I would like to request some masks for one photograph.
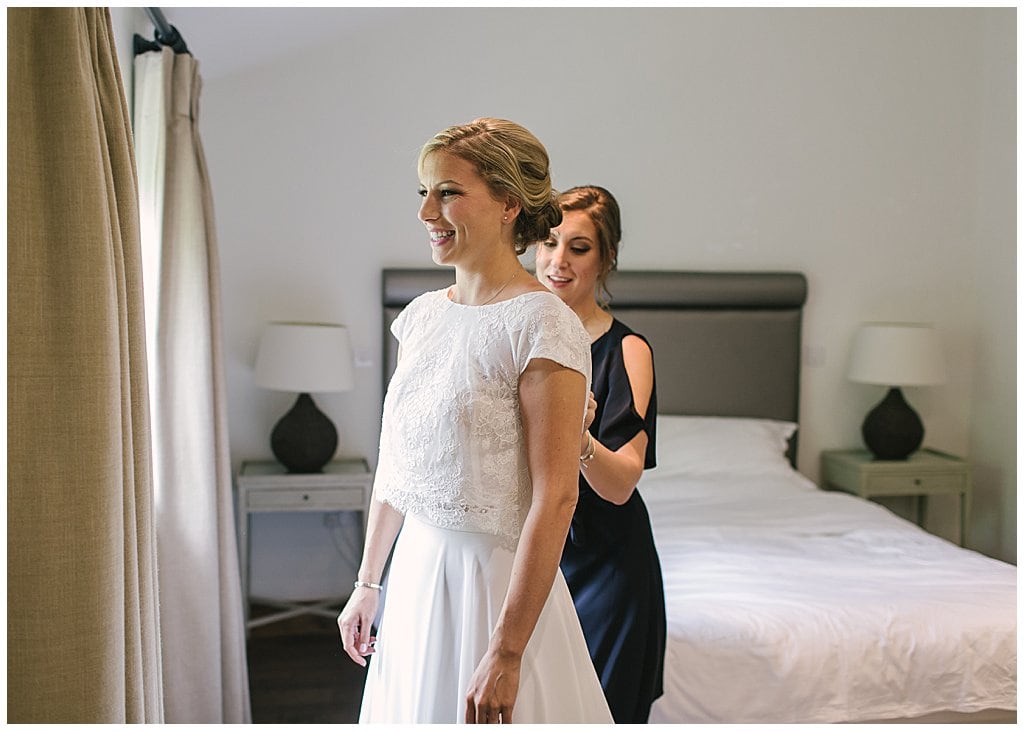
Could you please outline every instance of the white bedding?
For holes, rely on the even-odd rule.
[[[653,707],[650,722],[767,723],[864,721],[918,716],[939,711],[973,712],[989,708],[1016,709],[1016,567],[952,545],[875,504],[841,493],[824,492],[794,470],[774,470],[760,474],[688,474],[657,468],[646,473],[638,487],[649,508],[664,575],[669,633],[665,666],[665,694]]]

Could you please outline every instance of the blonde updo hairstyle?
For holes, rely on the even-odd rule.
[[[418,161],[418,168],[421,174],[426,157],[435,152],[445,152],[456,156],[474,165],[496,199],[501,200],[511,197],[520,203],[521,209],[514,223],[514,240],[516,255],[524,254],[530,244],[548,238],[551,229],[561,222],[562,215],[551,185],[548,153],[538,139],[524,127],[511,121],[491,118],[479,118],[467,124],[452,126],[438,133],[421,148]]]
[[[616,270],[622,231],[619,205],[613,195],[607,189],[594,185],[572,187],[564,192],[558,197],[558,203],[563,212],[572,211],[583,211],[593,223],[597,236],[601,265],[596,284],[596,295],[601,306],[606,309],[611,298],[611,294],[607,287],[607,279],[611,272]]]

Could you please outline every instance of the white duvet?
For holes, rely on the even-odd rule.
[[[928,533],[877,505],[845,494],[822,491],[797,472],[781,469],[768,474],[672,474],[655,469],[644,475],[639,488],[649,508],[664,575],[669,634],[665,666],[665,694],[653,707],[650,722],[767,723],[863,721],[917,716],[938,711],[972,712],[990,708],[1016,709],[1016,570],[1013,566],[958,547]]]

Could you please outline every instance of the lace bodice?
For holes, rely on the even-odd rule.
[[[531,489],[518,401],[518,379],[533,358],[546,358],[585,374],[589,389],[591,374],[589,337],[574,312],[551,292],[530,292],[492,305],[469,306],[453,303],[444,289],[420,295],[404,309],[391,327],[400,344],[400,359],[385,396],[374,497],[404,513],[409,511],[439,526],[494,534],[510,545],[517,542],[530,503]],[[580,426],[586,403],[580,402]]]

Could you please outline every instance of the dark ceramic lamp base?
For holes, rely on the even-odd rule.
[[[898,387],[892,387],[883,400],[868,413],[862,426],[862,434],[865,444],[877,460],[904,460],[921,446],[924,433],[923,423],[918,415],[906,401]]]
[[[271,435],[271,445],[274,456],[292,473],[319,473],[334,455],[338,442],[337,431],[330,419],[319,410],[309,394],[301,393],[293,406],[276,424]]]

